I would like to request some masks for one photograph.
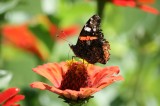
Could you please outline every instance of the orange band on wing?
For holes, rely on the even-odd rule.
[[[85,36],[86,37],[82,36],[84,37],[79,37],[80,40],[93,40],[97,39],[97,37]]]

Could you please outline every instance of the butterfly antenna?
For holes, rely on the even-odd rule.
[[[71,48],[70,50],[69,48],[68,55],[68,59],[69,61],[69,56]]]
[[[58,34],[55,36],[69,43],[69,45],[71,45],[73,44],[69,41],[60,36],[58,36],[62,34]],[[63,31],[59,32],[62,33],[65,37],[66,35],[64,31]]]

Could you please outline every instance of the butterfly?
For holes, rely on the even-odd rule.
[[[85,60],[89,63],[92,64],[96,63],[107,64],[105,63],[109,60],[110,54],[109,52],[110,48],[109,42],[105,39],[101,29],[100,28],[101,18],[97,15],[93,15],[86,23],[82,29],[78,38],[76,45],[69,45],[72,50],[76,56],[77,57],[81,58]]]

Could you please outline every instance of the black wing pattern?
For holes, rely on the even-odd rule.
[[[100,26],[101,18],[97,15],[93,15],[87,22],[82,29],[78,38],[76,45],[70,45],[71,48],[76,56],[86,60],[89,63],[93,64],[98,62],[102,64],[106,64],[107,60],[108,61],[110,54],[109,52],[110,48],[109,42],[105,39],[101,29],[100,30]]]

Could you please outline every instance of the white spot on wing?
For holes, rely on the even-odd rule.
[[[93,31],[96,32],[96,27],[95,28],[94,26]]]
[[[84,30],[88,32],[92,31],[91,30],[91,28],[89,27],[84,27]]]
[[[89,45],[91,44],[91,41],[88,40],[86,43]]]

